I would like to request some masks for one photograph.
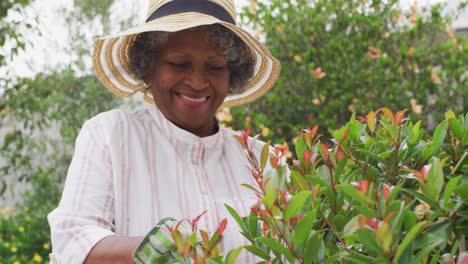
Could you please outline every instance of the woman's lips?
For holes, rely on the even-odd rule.
[[[195,107],[199,107],[206,104],[209,97],[209,96],[200,97],[196,97],[182,94],[177,94],[181,100],[182,103],[188,106],[193,108]]]

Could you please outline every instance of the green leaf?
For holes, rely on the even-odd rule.
[[[295,247],[297,248],[309,235],[310,232],[314,224],[317,214],[317,208],[315,208],[315,209],[307,213],[297,224],[294,229],[293,238]]]
[[[218,257],[214,258],[212,258],[206,259],[204,264],[223,264],[222,260]]]
[[[266,207],[266,208],[271,209],[273,205],[275,198],[277,192],[274,189],[271,185],[267,185],[269,186],[266,186],[265,194],[262,198],[261,201]]]
[[[434,133],[432,142],[436,152],[438,150],[445,139],[447,130],[446,132],[447,121],[443,121],[437,126]]]
[[[197,243],[197,235],[196,233],[192,233],[187,239],[187,243],[192,247],[195,247]]]
[[[430,205],[431,208],[438,208],[437,204],[432,199],[425,195],[411,189],[402,188],[401,191],[406,193],[425,202]]]
[[[324,256],[324,252],[325,248],[323,240],[320,236],[319,232],[313,231],[309,236],[307,240],[306,241],[304,249],[304,263],[322,263]]]
[[[285,222],[289,222],[290,218],[295,215],[301,210],[304,205],[306,201],[311,195],[311,191],[303,191],[293,196],[289,201],[287,206],[285,210],[284,217]]]
[[[445,187],[443,198],[444,205],[447,205],[448,201],[453,193],[459,182],[461,178],[461,176],[457,177],[456,177],[450,180]]]
[[[375,259],[371,258],[370,259],[360,255],[347,255],[342,258],[349,261],[349,263],[364,264],[374,264],[376,263]],[[348,263],[347,261],[346,263]]]
[[[289,261],[293,261],[295,258],[294,256],[289,249],[282,245],[281,243],[274,239],[267,237],[260,237],[256,239],[259,242],[263,244],[273,251],[276,252],[281,255],[285,256]]]
[[[384,163],[386,162],[384,158],[381,156],[373,152],[363,149],[356,149],[356,152],[363,154],[367,157],[368,157],[378,162]]]
[[[443,170],[444,160],[440,161],[437,157],[433,157],[431,163],[431,168],[429,172],[428,173],[428,183],[424,186],[423,187],[423,191],[428,190],[428,194],[432,197],[434,201],[438,201],[439,199],[440,193],[443,187],[444,181],[444,177]]]
[[[260,248],[256,246],[252,245],[248,245],[244,246],[245,249],[255,255],[265,260],[266,260],[270,259],[270,255],[267,252]]]
[[[419,121],[413,126],[412,131],[412,135],[410,140],[409,141],[410,144],[414,144],[417,143],[420,138],[421,132],[420,127],[421,121]]]
[[[336,188],[337,190],[346,194],[353,199],[357,200],[358,201],[362,204],[369,204],[371,203],[369,199],[362,193],[353,186],[349,184],[343,184],[341,185],[337,185]]]
[[[384,251],[384,253],[388,253],[390,251],[390,247],[392,243],[392,240],[393,236],[389,226],[388,223],[384,223],[377,229],[376,234],[376,240],[379,245]]]
[[[307,146],[305,142],[302,138],[298,138],[295,143],[296,155],[300,161],[305,162],[303,156],[303,152],[306,151],[307,151]]]
[[[305,179],[299,172],[295,171],[291,171],[291,172],[290,176],[293,183],[297,184],[299,188],[301,191],[309,189],[308,188],[307,183]]]
[[[258,216],[257,216],[252,213],[249,216],[244,218],[245,223],[246,221],[246,226],[248,227],[248,231],[254,238],[258,236],[260,233],[260,225]]]
[[[408,209],[404,211],[404,224],[407,230],[409,230],[416,225],[418,219],[416,213]]]
[[[459,185],[459,186],[455,188],[454,192],[458,194],[463,198],[461,199],[465,199],[468,195],[468,182],[465,182]]]
[[[422,259],[430,255],[431,252],[437,247],[441,245],[446,242],[441,238],[439,237],[434,237],[430,239],[430,243],[424,243],[424,246],[421,247],[421,249],[418,253],[418,254],[413,257],[414,262],[412,263],[416,263],[418,262]]]
[[[356,230],[360,229],[359,220],[358,222],[360,215],[354,217],[350,220],[348,222],[343,229],[344,235],[347,236],[352,234],[355,233]]]
[[[343,175],[341,175],[343,170],[344,170],[348,162],[348,158],[346,157],[342,159],[338,164],[334,174],[335,179],[339,178]]]
[[[398,263],[398,260],[402,254],[408,246],[422,230],[422,229],[426,223],[426,220],[415,225],[408,233],[398,247],[394,262]]]
[[[462,140],[463,140],[463,130],[462,126],[459,121],[455,118],[451,118],[450,120],[449,118],[449,125],[450,131],[453,131],[454,136],[459,139]]]
[[[242,186],[253,191],[258,194],[262,195],[262,193],[249,184],[244,183],[240,185]]]
[[[400,206],[400,207],[396,216],[395,215],[391,221],[392,222],[391,229],[392,230],[394,230],[398,227],[396,226],[401,227],[401,223],[400,220],[401,220],[403,215],[405,211],[405,203],[405,202],[403,201],[399,202]],[[387,215],[389,212],[387,208],[387,210]]]
[[[379,245],[376,240],[375,235],[372,231],[365,229],[359,229],[355,231],[358,234],[360,241],[363,245],[371,250],[376,253],[380,257],[384,257],[384,253],[382,249]]]
[[[264,145],[261,152],[261,158],[260,156],[261,162],[261,164],[260,164],[262,171],[265,168],[267,160],[268,160],[269,154],[270,145],[270,141],[269,141],[264,144]]]
[[[232,216],[239,226],[244,232],[246,231],[246,227],[242,219],[236,211],[230,206],[226,204],[224,204],[226,208],[230,214]]]
[[[230,252],[226,255],[225,262],[223,263],[228,264],[234,264],[236,259],[244,248],[244,246],[241,246],[233,250],[228,251]]]
[[[274,190],[280,190],[284,188],[286,180],[285,174],[282,170],[282,167],[279,167],[275,170],[270,170],[265,173],[263,179],[264,188],[266,188],[270,187]]]

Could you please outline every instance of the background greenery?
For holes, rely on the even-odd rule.
[[[337,0],[332,1],[312,0],[282,1],[255,1],[242,12],[242,23],[252,29],[282,63],[282,73],[277,85],[261,100],[243,107],[236,107],[219,114],[225,124],[239,130],[248,127],[277,143],[291,140],[299,134],[299,129],[320,124],[323,133],[345,123],[353,112],[362,115],[383,105],[395,109],[409,109],[413,120],[427,120],[422,126],[431,131],[447,109],[459,113],[466,111],[467,66],[468,58],[465,51],[467,42],[466,36],[456,35],[449,27],[451,18],[442,14],[442,4],[425,9],[413,8],[406,12],[395,1]],[[12,190],[19,183],[28,182],[32,188],[26,193],[17,193],[25,199],[14,208],[0,208],[0,262],[11,263],[44,262],[50,250],[49,230],[45,216],[57,205],[65,173],[72,155],[74,139],[84,121],[96,114],[119,105],[123,102],[106,91],[90,70],[89,61],[92,41],[84,32],[102,35],[128,24],[134,24],[133,20],[124,20],[118,25],[111,23],[110,11],[114,1],[94,1],[74,0],[72,10],[64,11],[69,35],[67,45],[73,61],[54,70],[45,71],[32,78],[18,78],[9,74],[0,77],[0,87],[6,88],[0,96],[0,128],[10,128],[0,141],[0,158],[5,164],[0,170],[0,189],[2,194]],[[20,29],[37,30],[36,18],[27,16],[26,11],[35,1],[10,0],[0,2],[0,50],[9,49],[6,56],[0,56],[0,67],[7,67],[18,52],[31,46]],[[8,16],[14,11],[21,19],[12,19]]]
[[[368,0],[351,1],[345,0],[302,0],[292,1],[272,0],[268,1],[254,1],[242,14],[242,22],[255,29],[274,55],[281,61],[282,69],[279,81],[267,95],[254,103],[231,110],[235,128],[244,128],[246,116],[254,131],[259,131],[265,126],[273,142],[279,142],[296,137],[301,128],[320,124],[323,132],[344,124],[354,112],[361,115],[383,106],[393,109],[409,109],[412,120],[424,120],[424,126],[432,131],[437,122],[443,118],[443,113],[449,109],[457,113],[462,113],[467,104],[466,92],[468,85],[467,73],[468,57],[466,51],[467,35],[456,35],[449,26],[454,16],[443,15],[444,4],[438,4],[431,7],[420,7],[413,5],[410,10],[403,10],[397,0],[384,1]],[[459,11],[464,10],[467,1],[462,1]]]

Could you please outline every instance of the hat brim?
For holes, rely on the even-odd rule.
[[[128,97],[133,95],[137,92],[144,92],[144,97],[147,102],[154,103],[151,92],[145,88],[142,80],[133,74],[129,67],[129,50],[139,33],[156,31],[175,32],[203,25],[221,24],[230,30],[240,38],[249,48],[254,60],[254,74],[244,89],[243,93],[235,94],[229,94],[225,99],[221,107],[229,107],[248,103],[253,101],[265,94],[273,85],[279,76],[280,70],[280,64],[270,53],[264,45],[246,31],[232,24],[220,20],[211,16],[194,12],[190,12],[166,16],[129,29],[117,34],[97,39],[94,50],[93,61],[97,75],[106,88],[116,95],[123,97]]]

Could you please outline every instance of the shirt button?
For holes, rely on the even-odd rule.
[[[201,195],[206,196],[208,195],[208,192],[201,192]]]

